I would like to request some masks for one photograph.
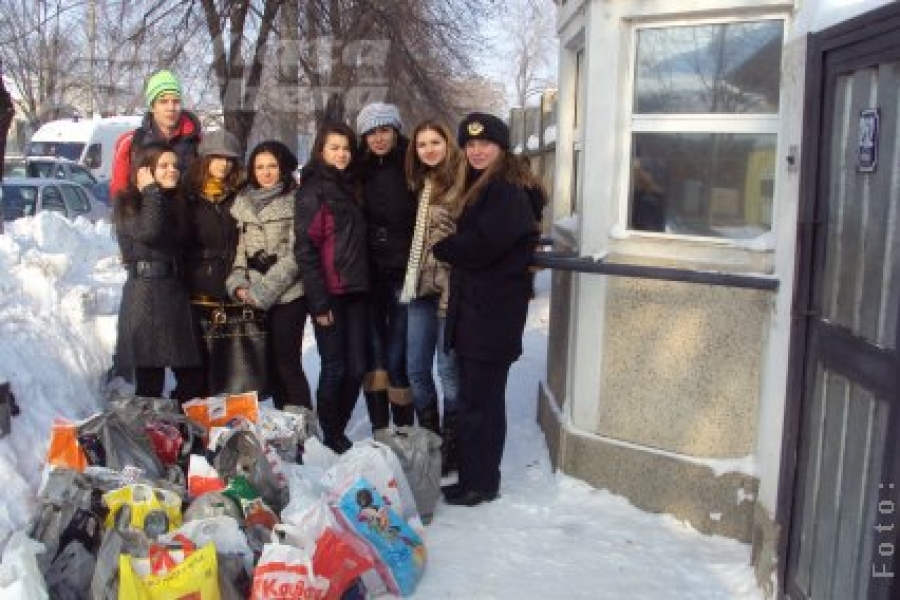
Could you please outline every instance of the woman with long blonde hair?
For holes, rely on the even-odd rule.
[[[446,473],[456,470],[455,448],[456,444],[456,407],[458,380],[455,354],[444,348],[444,333],[448,294],[449,265],[436,259],[432,250],[433,246],[453,231],[462,207],[461,201],[466,171],[466,160],[447,127],[433,120],[426,120],[415,127],[406,156],[406,170],[410,187],[417,193],[418,207],[412,245],[400,301],[408,304],[407,353],[407,371],[416,414],[420,425],[444,436],[442,470]],[[435,357],[443,395],[443,427],[438,404],[438,395],[432,371]]]

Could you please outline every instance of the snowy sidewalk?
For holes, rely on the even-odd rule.
[[[432,524],[428,527],[429,567],[414,597],[428,600],[446,598],[526,600],[530,599],[651,600],[678,599],[761,600],[750,564],[750,547],[725,538],[704,536],[672,517],[641,512],[623,499],[564,475],[552,474],[545,439],[535,420],[537,387],[545,372],[549,275],[546,271],[538,278],[539,296],[532,304],[525,343],[525,353],[511,373],[508,395],[508,437],[504,456],[501,499],[473,508],[439,505]]]

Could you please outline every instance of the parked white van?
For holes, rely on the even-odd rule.
[[[143,118],[139,116],[118,116],[103,118],[83,119],[79,118],[55,120],[42,125],[34,134],[27,146],[26,156],[49,156],[65,158],[85,165],[98,180],[107,180],[111,178],[115,144],[120,135],[139,127]]]

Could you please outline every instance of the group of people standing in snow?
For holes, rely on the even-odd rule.
[[[161,71],[149,78],[144,95],[149,109],[143,125],[118,142],[112,184],[115,230],[127,274],[119,316],[116,360],[119,367],[134,369],[137,395],[162,396],[167,367],[178,382],[171,396],[181,401],[221,393],[215,382],[222,379],[202,342],[201,323],[227,304],[265,314],[274,406],[315,408],[326,445],[340,453],[352,446],[345,431],[362,389],[374,433],[391,425],[420,425],[444,436],[444,470],[458,470],[458,483],[443,489],[447,503],[472,506],[497,498],[500,484],[500,466],[506,434],[505,395],[509,367],[519,357],[533,278],[529,270],[546,194],[523,160],[510,151],[509,129],[501,119],[485,113],[471,113],[460,123],[455,138],[445,124],[427,119],[406,139],[397,106],[373,102],[358,113],[356,132],[344,123],[324,123],[315,138],[311,159],[296,176],[298,160],[284,144],[270,139],[254,146],[244,167],[238,140],[224,129],[201,135],[199,121],[181,106],[182,86],[173,72]],[[314,403],[301,360],[303,331],[310,317],[321,362]],[[435,359],[443,398],[440,403],[433,374]]]

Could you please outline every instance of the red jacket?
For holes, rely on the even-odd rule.
[[[187,111],[183,111],[176,131],[172,137],[166,139],[153,125],[151,113],[146,113],[142,125],[136,130],[122,134],[116,141],[114,152],[112,172],[110,183],[110,198],[115,199],[116,195],[127,187],[131,168],[132,148],[136,135],[139,140],[139,145],[155,141],[164,141],[172,145],[179,157],[179,169],[183,175],[193,158],[196,157],[201,135],[201,126],[196,116]]]

